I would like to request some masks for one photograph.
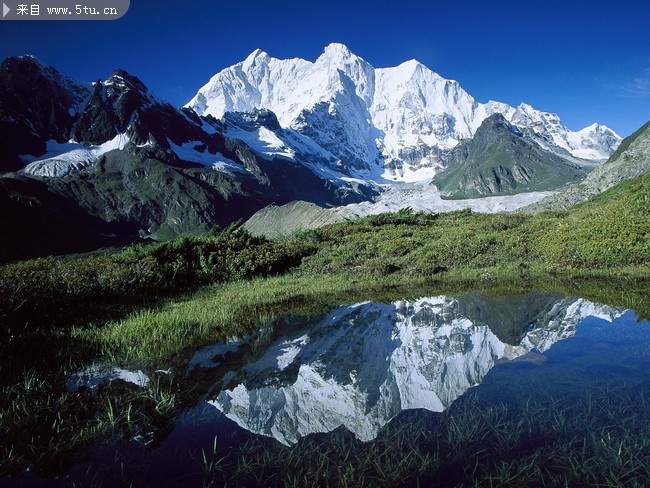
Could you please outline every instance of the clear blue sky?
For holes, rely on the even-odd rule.
[[[126,16],[116,21],[0,21],[0,57],[30,53],[67,75],[89,81],[106,78],[116,66],[135,74],[161,97],[181,106],[216,72],[243,59],[257,47],[278,58],[299,57],[314,61],[329,42],[341,42],[376,67],[393,66],[414,57],[443,76],[456,80],[479,101],[497,100],[516,105],[524,101],[539,109],[558,113],[566,125],[575,131],[598,120],[626,136],[650,119],[650,2],[646,0],[544,0],[390,1],[287,0],[133,0]],[[56,5],[55,0],[40,0],[42,4]]]

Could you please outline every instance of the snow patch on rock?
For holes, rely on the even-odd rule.
[[[98,160],[101,155],[113,150],[123,149],[129,141],[128,137],[124,134],[119,134],[111,140],[96,146],[84,146],[72,141],[65,143],[59,143],[53,140],[47,141],[46,155],[36,157],[29,155],[22,156],[23,161],[33,161],[25,167],[25,172],[34,176],[58,178],[63,177],[73,171],[77,171],[89,166]]]

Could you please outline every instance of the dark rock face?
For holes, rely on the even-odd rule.
[[[126,151],[112,151],[99,158],[96,164],[61,178],[38,179],[16,174],[0,178],[0,210],[6,230],[0,240],[0,262],[46,254],[88,251],[103,246],[123,245],[146,238],[167,239],[186,232],[206,233],[214,224],[224,226],[238,219],[243,219],[272,202],[263,193],[245,189],[246,185],[234,178],[204,167],[186,168],[175,167],[154,159],[143,159]]]
[[[83,103],[90,96],[90,87],[62,75],[53,68],[44,65],[30,55],[6,59],[0,66],[0,172],[16,169],[22,166],[18,158],[19,154],[28,154],[39,155],[45,152],[45,141],[51,139],[61,142],[69,140],[76,115]]]
[[[188,141],[198,141],[213,153],[223,148],[223,138],[216,134],[209,134],[201,129],[201,120],[194,114],[194,120],[187,113],[157,99],[138,78],[117,68],[107,81],[96,81],[92,96],[81,113],[74,127],[74,136],[77,141],[86,145],[102,144],[120,134],[127,134],[131,142],[137,145],[144,145],[148,143],[159,146],[164,149],[170,149],[168,139],[179,145]]]
[[[509,124],[501,114],[494,114],[485,120],[472,139],[464,141],[451,151],[447,161],[447,169],[435,176],[431,184],[437,186],[443,195],[454,198],[469,198],[499,194],[513,194],[523,192],[552,190],[569,183],[583,179],[587,173],[586,169],[544,149],[526,137],[515,127]]]
[[[75,127],[75,137],[80,143],[88,145],[99,144],[112,139],[119,133],[124,131],[118,128],[119,121],[109,101],[105,87],[101,81],[96,81],[94,88],[93,93],[88,103],[80,115]]]
[[[260,110],[255,110],[250,113],[228,112],[224,115],[222,123],[225,125],[230,125],[243,128],[246,130],[250,130],[254,128],[264,127],[274,132],[282,130],[276,115],[273,111],[262,109]]]
[[[238,218],[242,218],[267,201],[263,196],[246,190],[239,180],[204,167],[178,168],[154,159],[143,159],[126,151],[112,151],[101,157],[95,165],[65,179],[50,180],[49,185],[55,193],[68,195],[72,200],[77,201],[89,214],[97,216],[108,222],[116,222],[137,228],[141,237],[169,238],[185,232],[206,232],[214,224],[225,225]]]
[[[81,205],[70,198],[52,192],[45,182],[15,175],[10,177],[0,178],[0,214],[2,221],[3,230],[0,234],[0,263],[50,254],[64,254],[87,251],[103,247],[122,246],[139,239],[137,227],[126,223],[110,223],[90,214]]]

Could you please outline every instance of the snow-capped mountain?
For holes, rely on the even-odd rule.
[[[589,159],[605,160],[614,150],[622,138],[609,128],[596,124],[574,133],[562,125],[557,115],[536,110],[523,103],[516,108],[500,102],[479,103],[455,81],[447,80],[414,59],[391,68],[375,68],[341,44],[334,43],[326,47],[322,55],[314,63],[301,59],[277,59],[258,49],[249,55],[244,61],[223,70],[211,78],[186,105],[199,114],[221,118],[228,112],[252,112],[261,108],[274,112],[282,129],[293,131],[311,141],[312,156],[319,155],[323,164],[351,176],[363,178],[414,181],[432,177],[436,169],[444,165],[446,153],[464,139],[471,137],[486,118],[495,113],[502,113],[506,119],[545,148],[564,156]]]
[[[155,96],[137,77],[117,68],[109,78],[91,83],[72,80],[31,56],[8,57],[0,66],[0,188],[5,198],[0,202],[2,218],[25,223],[3,239],[6,257],[55,252],[47,249],[26,251],[32,242],[55,242],[57,253],[85,251],[118,239],[120,243],[145,238],[166,239],[185,232],[198,232],[246,218],[262,208],[302,200],[327,207],[369,201],[386,189],[403,185],[377,185],[391,181],[425,181],[446,163],[460,140],[474,136],[482,121],[499,110],[528,138],[566,158],[607,156],[620,139],[606,127],[596,125],[574,133],[563,127],[556,115],[540,113],[524,105],[514,108],[496,102],[478,103],[455,82],[444,79],[414,60],[394,68],[376,69],[340,44],[331,44],[316,61],[274,59],[257,49],[246,60],[217,74],[184,109],[175,107]],[[44,225],[51,229],[51,239],[37,238]]]
[[[434,176],[431,182],[446,197],[465,199],[491,195],[501,195],[540,191],[552,191],[568,183],[580,181],[593,169],[569,160],[541,147],[533,138],[527,137],[517,128],[511,124],[499,113],[495,113],[483,121],[472,138],[461,141],[448,155],[448,167]]]
[[[520,128],[524,134],[528,136],[544,148],[560,155],[571,155],[578,158],[590,160],[605,160],[616,150],[622,139],[620,136],[606,126],[595,123],[576,132],[571,131],[562,125],[558,114],[541,112],[524,103],[515,108],[496,102],[487,102],[486,107],[489,113],[502,113],[510,123]]]
[[[436,412],[441,412],[468,389],[478,384],[499,359],[514,359],[531,351],[544,352],[556,342],[572,336],[578,324],[587,316],[595,316],[609,321],[621,315],[622,311],[583,300],[549,295],[530,295],[519,302],[524,315],[511,317],[514,327],[524,331],[514,344],[505,343],[494,333],[508,318],[497,305],[479,297],[456,298],[441,296],[385,304],[368,302],[336,308],[317,324],[295,329],[282,327],[283,333],[268,344],[265,351],[240,369],[231,370],[225,374],[222,387],[217,384],[210,403],[239,425],[253,432],[272,437],[289,446],[310,433],[329,432],[343,425],[363,441],[374,439],[381,428],[404,409],[421,408]],[[222,355],[237,353],[244,343],[238,341],[199,352],[190,364],[203,367],[222,367]]]
[[[117,68],[107,80],[94,82],[92,92],[76,113],[68,133],[47,140],[45,154],[24,154],[21,159],[28,164],[25,169],[28,174],[44,177],[61,177],[95,163],[99,157],[112,150],[130,148],[141,152],[156,153],[162,158],[183,159],[179,154],[185,145],[200,147],[194,155],[189,155],[189,161],[202,163],[208,166],[229,160],[223,154],[223,139],[214,135],[215,131],[198,118],[194,120],[177,108],[159,99],[136,77]],[[202,160],[197,160],[200,155]]]

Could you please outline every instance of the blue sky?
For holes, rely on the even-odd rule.
[[[89,81],[107,77],[115,66],[123,68],[140,78],[161,97],[177,105],[185,104],[214,73],[243,59],[257,47],[278,58],[300,57],[314,61],[329,42],[341,42],[376,67],[393,66],[414,57],[443,76],[457,81],[479,101],[497,100],[516,105],[524,101],[543,111],[557,112],[567,126],[575,131],[598,120],[626,137],[650,118],[650,3],[646,0],[590,1],[552,0],[384,1],[238,0],[132,0],[129,12],[118,21],[0,21],[0,57],[30,53],[70,76]],[[40,0],[54,6],[56,0]]]

